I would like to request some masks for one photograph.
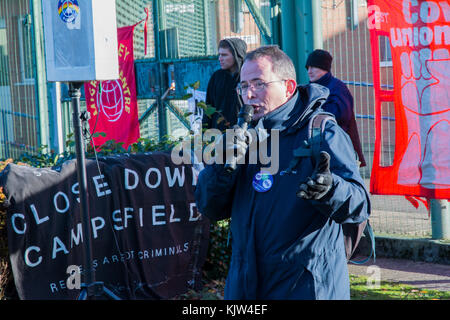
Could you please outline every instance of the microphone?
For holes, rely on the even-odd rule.
[[[248,105],[246,104],[242,106],[238,114],[237,125],[242,128],[242,129],[247,130],[248,125],[252,120],[254,109],[252,105]]]
[[[247,130],[248,126],[248,125],[252,120],[254,109],[252,105],[248,105],[246,104],[241,107],[241,108],[238,114],[237,125],[244,130]],[[225,166],[225,170],[228,172],[232,172],[236,169],[237,163],[236,164],[237,160],[236,157],[233,157],[230,163],[226,163]]]

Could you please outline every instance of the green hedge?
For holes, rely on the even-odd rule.
[[[222,280],[227,276],[231,255],[231,239],[229,239],[229,219],[210,224],[210,235],[208,253],[203,270],[205,278],[209,280]]]
[[[7,234],[6,219],[7,221],[6,211],[2,209],[2,205],[5,199],[5,194],[4,196],[2,188],[0,185],[0,300],[11,299],[16,299],[18,298],[14,283],[9,257],[7,239]],[[12,159],[8,159],[8,160],[0,162],[0,173],[5,168],[7,164],[13,162]]]

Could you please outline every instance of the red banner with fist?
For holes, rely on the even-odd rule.
[[[370,30],[375,96],[376,136],[374,158],[371,179],[371,192],[375,194],[390,194],[416,196],[438,199],[450,199],[450,5],[448,1],[431,0],[427,1],[417,0],[368,0],[368,26]],[[382,135],[388,134],[380,127],[383,120],[382,104],[394,103],[395,113],[395,147],[392,165],[383,166],[379,163],[383,153],[381,143]],[[393,89],[383,86],[380,82],[380,37],[387,37],[392,57]]]

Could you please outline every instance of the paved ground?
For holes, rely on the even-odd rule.
[[[431,289],[443,291],[450,291],[450,265],[444,265],[422,262],[417,262],[408,260],[377,258],[375,263],[371,260],[363,265],[348,264],[350,274],[366,276],[374,276],[374,268],[367,268],[374,265],[380,268],[381,281],[386,280],[386,281],[397,282],[410,285],[418,288]]]

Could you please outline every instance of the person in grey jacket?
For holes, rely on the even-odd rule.
[[[267,144],[278,144],[275,149],[279,154],[279,170],[271,174],[266,172],[262,163],[251,164],[246,161],[230,173],[223,164],[215,163],[207,166],[200,173],[195,195],[199,212],[213,221],[231,217],[232,256],[225,289],[225,299],[350,299],[349,281],[341,223],[359,223],[368,218],[370,211],[369,196],[352,155],[353,147],[349,138],[335,121],[328,121],[324,129],[320,155],[316,160],[309,157],[301,158],[291,172],[286,171],[293,158],[293,151],[304,144],[308,137],[308,120],[322,110],[321,106],[328,96],[328,89],[315,83],[297,87],[295,70],[290,58],[276,46],[263,46],[247,54],[241,72],[241,80],[237,88],[245,103],[254,106],[253,120],[250,127],[268,130]],[[249,143],[242,132],[235,126],[236,140],[230,139],[225,145],[225,149],[237,149],[238,157],[245,157]],[[275,132],[280,134],[277,142]]]

